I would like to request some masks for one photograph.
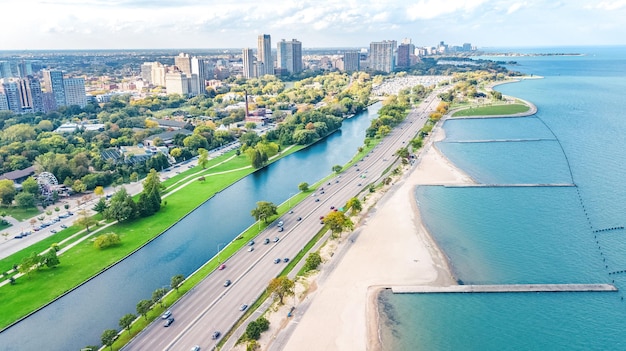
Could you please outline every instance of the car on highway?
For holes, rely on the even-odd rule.
[[[227,280],[225,281],[223,286],[226,287],[230,286],[231,284],[231,280]]]
[[[320,201],[318,197],[317,199],[316,197],[315,202],[319,202]]]
[[[276,258],[275,260],[274,258],[274,263],[277,264],[281,262],[281,259],[280,258]]]
[[[287,258],[285,258],[282,260],[286,263],[289,262],[289,258],[285,257]]]
[[[297,217],[297,221],[301,221],[303,219],[301,217]]]
[[[330,206],[330,209],[333,210],[335,209],[335,206]]]
[[[164,327],[168,327],[176,320],[172,317],[171,317],[167,319],[164,324]]]
[[[53,229],[51,229],[50,232],[54,234],[57,233],[57,230]]]
[[[248,307],[248,305],[246,304],[242,304],[239,309],[241,311],[245,311]]]
[[[273,239],[273,240],[275,243],[279,241],[280,239],[278,236]]]
[[[282,226],[278,228],[278,232],[283,232],[284,230],[284,226],[283,228]]]
[[[22,234],[17,234],[19,235],[15,235],[14,238],[16,239],[20,239],[24,237]]]
[[[270,243],[270,239],[268,238],[267,237],[264,241],[264,244],[269,244]]]
[[[226,266],[225,264],[221,264],[218,268],[219,270],[223,270],[227,267]]]
[[[251,246],[255,244],[256,243],[252,240],[248,242],[248,246]]]
[[[319,219],[322,220],[324,219],[324,216],[320,216]]]
[[[200,351],[200,346],[198,345],[193,346],[190,350],[191,351]]]
[[[254,247],[252,246],[250,246],[247,251],[250,252],[254,251]]]
[[[282,227],[284,223],[282,220],[278,222],[277,225],[277,226]]]
[[[172,314],[171,310],[168,310],[164,312],[161,317],[163,319],[168,319]]]
[[[290,209],[289,214],[293,214],[294,213],[292,209],[291,211]]]
[[[221,334],[219,331],[215,331],[212,335],[211,339],[212,338],[214,340],[219,338]]]

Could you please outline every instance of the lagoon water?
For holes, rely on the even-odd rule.
[[[533,117],[450,120],[444,124],[447,138],[436,146],[453,162],[482,184],[569,184],[573,186],[450,188],[438,186],[420,187],[415,190],[425,224],[448,259],[456,279],[465,284],[559,283],[613,283],[620,292],[586,293],[423,294],[397,295],[385,292],[379,297],[383,323],[381,335],[385,350],[626,350],[626,341],[621,334],[626,321],[626,303],[623,299],[626,286],[626,273],[613,273],[626,270],[626,231],[622,229],[596,232],[601,229],[626,225],[626,187],[624,166],[626,162],[626,115],[623,108],[623,95],[626,90],[626,47],[532,48],[526,52],[583,53],[583,56],[534,56],[507,58],[519,62],[510,69],[545,77],[497,87],[502,93],[534,102],[539,112]]]

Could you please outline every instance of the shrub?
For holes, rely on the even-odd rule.
[[[121,243],[121,240],[117,234],[113,233],[109,233],[107,234],[103,234],[97,237],[94,242],[94,246],[99,249],[103,249]]]

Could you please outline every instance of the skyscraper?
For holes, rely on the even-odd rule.
[[[360,56],[359,52],[355,51],[349,51],[345,52],[343,57],[344,65],[344,71],[348,72],[352,72],[359,71],[360,69]]]
[[[288,42],[283,39],[283,40],[278,43],[277,48],[277,67],[282,70],[286,70],[290,74],[298,73],[302,71],[302,46],[301,42],[297,41],[296,39],[292,39],[292,41]]]
[[[0,79],[3,78],[10,78],[13,76],[11,68],[10,62],[6,61],[0,61]]]
[[[14,81],[10,81],[7,79],[3,79],[0,85],[0,93],[4,94],[6,98],[7,102],[7,109],[16,113],[21,113],[22,111],[21,106],[18,89],[18,84]]]
[[[25,78],[20,79],[18,82],[18,91],[20,99],[22,111],[27,112],[44,112],[43,98],[43,94],[41,88],[39,80],[30,75]]]
[[[179,71],[174,72],[169,72],[165,74],[165,83],[167,94],[174,94],[187,95],[190,93],[189,86],[189,80],[187,76],[183,73]]]
[[[151,84],[152,82],[152,63],[150,62],[144,62],[141,66],[141,77],[145,84]]]
[[[268,74],[274,74],[274,64],[271,51],[271,39],[270,35],[266,34],[258,35],[257,68],[258,66],[258,76],[262,76]]]
[[[166,74],[166,67],[160,63],[158,62],[153,62],[152,64],[151,77],[151,83],[156,86],[165,86],[166,84],[165,76]]]
[[[248,79],[253,78],[257,76],[256,73],[255,62],[253,52],[253,50],[249,48],[245,48],[242,50],[243,70],[243,76]]]
[[[197,75],[197,79],[192,83],[196,86],[195,88],[196,94],[206,94],[206,81],[205,64],[203,59],[200,59],[195,56],[191,58],[191,77],[193,81],[193,75]]]
[[[85,88],[85,82],[84,78],[65,78],[64,81],[64,85],[66,101],[67,106],[73,105],[77,105],[81,107],[85,107],[87,103],[86,93]]]
[[[44,87],[47,93],[53,93],[56,107],[65,106],[66,104],[66,98],[65,93],[63,72],[58,70],[43,70]]]
[[[374,42],[370,43],[369,62],[369,66],[370,70],[375,71],[379,71],[388,73],[392,72],[395,68],[394,56],[396,51],[397,43],[395,40],[387,41],[389,40],[385,40],[381,42]]]

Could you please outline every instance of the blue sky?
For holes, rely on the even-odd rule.
[[[3,34],[0,38],[0,50],[178,48],[231,48],[256,47],[256,36],[263,33],[272,35],[273,47],[279,39],[298,39],[305,47],[367,47],[371,41],[411,39],[418,46],[435,46],[440,40],[455,46],[468,42],[481,47],[604,45],[626,45],[626,0],[523,0],[291,0],[71,0],[1,0]]]

